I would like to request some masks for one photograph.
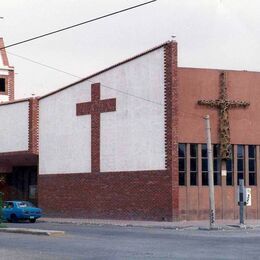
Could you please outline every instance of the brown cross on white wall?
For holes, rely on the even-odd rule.
[[[91,102],[87,102],[81,103],[76,104],[76,116],[87,115],[91,115],[91,172],[100,172],[100,121],[101,113],[107,112],[111,112],[116,111],[116,99],[114,98],[110,99],[100,100],[100,83],[95,83],[91,85]]]

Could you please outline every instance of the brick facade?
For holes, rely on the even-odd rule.
[[[172,216],[171,207],[171,178],[167,171],[153,171],[141,172],[136,172],[88,173],[76,174],[39,175],[38,185],[39,193],[39,204],[48,215],[67,217],[96,218],[127,219],[166,220],[170,221]]]
[[[174,118],[174,126],[178,125],[176,114],[177,103],[172,110],[172,103],[176,101],[177,94],[175,86],[177,77],[176,72],[171,72],[177,69],[177,43],[173,42],[169,42],[163,45],[164,49],[165,91],[164,90],[165,100],[165,156],[166,170],[117,172],[103,172],[60,174],[51,174],[39,175],[38,180],[38,191],[39,205],[44,209],[47,214],[55,216],[72,217],[127,219],[165,220],[170,221],[173,219],[173,215],[177,216],[178,208],[178,192],[176,185],[176,174],[172,175],[172,170],[177,167],[173,164],[177,161],[176,152],[171,152],[176,148],[175,141],[171,137],[177,133],[172,130],[172,121]]]
[[[177,141],[178,133],[178,105],[177,70],[177,42],[169,42],[165,47],[165,84],[166,106],[166,119],[167,151],[167,168],[170,173],[172,178],[171,183],[172,181],[172,212],[173,220],[178,220],[179,216],[179,196],[178,173],[178,139]]]
[[[213,109],[200,107],[197,103],[202,97],[208,99],[216,99],[219,91],[218,84],[219,70],[183,68],[177,68],[177,42],[168,42],[150,50],[70,85],[41,97],[42,99],[87,80],[94,76],[107,71],[159,48],[164,48],[164,94],[165,152],[165,170],[106,172],[100,172],[100,136],[96,137],[96,141],[91,143],[91,148],[94,152],[92,162],[93,167],[91,172],[79,173],[42,174],[38,175],[38,194],[39,204],[48,216],[125,219],[169,221],[176,220],[192,220],[208,218],[208,186],[202,183],[202,165],[201,148],[205,141],[203,116],[208,113],[211,118],[212,140],[214,144],[219,144],[218,131],[218,113]],[[251,101],[248,111],[230,111],[231,142],[234,147],[234,161],[237,160],[237,146],[243,144],[247,153],[249,145],[256,145],[256,184],[249,185],[249,162],[245,159],[245,184],[252,190],[252,206],[246,208],[246,217],[251,218],[260,218],[260,124],[258,112],[260,108],[259,97],[260,73],[250,72],[228,71],[228,95],[234,99]],[[0,154],[0,171],[5,172],[10,171],[11,164],[6,162],[11,162],[15,165],[38,165],[39,99],[29,99],[29,145],[28,151],[5,153]],[[238,218],[237,195],[237,189],[236,182],[238,174],[237,164],[233,162],[233,185],[227,185],[223,181],[215,187],[216,217],[220,219]],[[186,182],[179,185],[178,143],[186,144],[188,154],[192,144],[198,145],[197,178],[197,185],[190,182],[191,171],[190,155],[185,163]],[[88,103],[80,103],[75,108],[75,116],[96,112],[97,108]],[[8,94],[11,100],[14,98],[13,77],[14,72],[10,69]],[[100,133],[100,117],[91,128],[92,136]],[[109,111],[116,111],[116,100],[110,103]],[[0,183],[0,189],[8,192],[8,187]],[[100,111],[109,112],[103,106]],[[8,61],[5,57],[4,61],[8,66]],[[98,99],[101,94],[96,92]],[[244,156],[248,159],[248,154]],[[11,103],[1,104],[6,105]]]

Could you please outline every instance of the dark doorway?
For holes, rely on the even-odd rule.
[[[13,169],[12,173],[7,174],[7,178],[6,182],[9,191],[6,199],[11,200],[22,200],[31,201],[32,203],[37,205],[37,170],[38,172],[37,166],[25,166],[23,167],[13,167]]]

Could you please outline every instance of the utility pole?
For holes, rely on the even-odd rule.
[[[209,194],[209,204],[210,208],[209,211],[209,215],[210,229],[213,229],[215,226],[215,208],[214,189],[213,169],[213,161],[212,150],[211,137],[210,120],[209,115],[207,115],[204,117],[205,121],[206,139],[207,143],[207,147],[208,163],[208,174]]]

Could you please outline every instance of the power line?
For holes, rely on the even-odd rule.
[[[11,44],[1,48],[0,49],[5,49],[18,45],[31,41],[41,38],[57,33],[83,25],[89,23],[105,18],[111,16],[124,12],[146,5],[150,4],[157,1],[158,0],[151,0],[153,1],[144,2],[144,3],[133,6],[123,9],[117,11],[101,16],[88,20],[83,22],[59,29],[54,31],[30,38],[16,43]]]
[[[25,60],[41,66],[66,74],[75,78],[82,79],[83,79],[83,78],[71,73],[60,69],[52,66],[48,65],[42,63],[31,59],[20,55],[9,52],[6,52],[11,55]],[[161,103],[135,95],[118,89],[105,85],[102,83],[101,82],[101,86],[115,91],[132,97],[146,101],[157,105],[163,106]],[[87,81],[91,83],[97,83],[89,79],[85,79]]]
[[[30,62],[47,68],[63,73],[79,79],[82,79],[82,77],[80,77],[71,73],[65,71],[54,67],[49,65],[45,64],[42,63],[31,59],[24,56],[19,55],[11,52],[7,51],[7,54],[9,54],[16,57],[23,59]]]

